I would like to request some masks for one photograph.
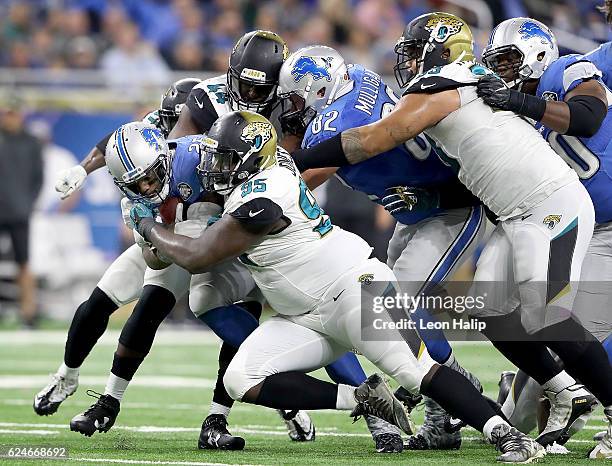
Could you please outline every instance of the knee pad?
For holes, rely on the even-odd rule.
[[[110,265],[96,286],[101,290],[119,307],[132,301],[139,297],[142,289],[144,276],[146,265],[142,256],[141,250],[138,246],[134,245],[129,248]]]
[[[231,362],[223,377],[223,383],[227,392],[232,399],[237,400],[241,400],[245,393],[251,388],[261,383],[265,380],[265,376],[255,377],[247,375],[244,371],[240,370],[234,365]]]

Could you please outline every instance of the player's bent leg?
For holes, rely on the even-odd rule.
[[[538,404],[543,394],[543,390],[541,385],[523,371],[519,370],[514,376],[508,391],[502,401],[502,411],[512,425],[522,432],[528,433],[537,427],[537,414]]]
[[[348,273],[334,284],[327,293],[331,296],[337,296],[339,290],[346,290],[338,300],[336,309],[323,299],[323,303],[319,308],[322,324],[326,333],[330,335],[341,344],[355,347],[374,364],[399,382],[403,387],[412,392],[420,391],[440,404],[446,411],[484,433],[487,438],[495,444],[502,453],[501,459],[514,462],[530,461],[545,454],[541,446],[513,428],[497,414],[476,388],[461,374],[435,362],[429,355],[415,331],[411,337],[387,326],[387,341],[364,341],[361,326],[361,304],[363,291],[380,296],[374,288],[370,289],[367,284],[360,290],[358,277],[367,270],[373,277],[372,283],[393,283],[395,277],[387,267],[375,260],[369,260],[364,266]],[[390,316],[384,317],[386,313],[380,313],[378,318],[391,320]],[[448,389],[449,386],[455,387],[451,394]]]
[[[170,313],[176,301],[173,293],[166,289],[155,285],[145,285],[143,289],[142,296],[124,327],[119,338],[119,344],[114,356],[111,372],[105,389],[105,393],[99,397],[97,402],[84,412],[74,417],[70,423],[71,430],[79,432],[90,437],[95,431],[106,432],[112,427],[119,412],[119,406],[125,391],[134,375],[151,348],[157,329],[166,316]]]
[[[486,222],[482,207],[450,210],[439,216],[421,221],[415,225],[398,225],[389,244],[389,265],[398,279],[403,292],[412,295],[418,294],[421,287],[446,280],[467,259],[471,257],[478,243],[484,234]],[[459,431],[451,433],[445,430],[445,420],[448,416],[436,402],[425,397],[425,415],[423,424],[416,435],[410,437],[406,445],[408,449],[450,449],[459,448],[461,441],[461,435]],[[459,371],[481,389],[480,383],[474,375],[464,369],[455,359],[450,346],[442,330],[427,330],[428,322],[437,322],[437,319],[420,307],[410,317],[419,324],[421,336],[432,358],[438,362]]]
[[[128,249],[116,259],[106,271],[102,278],[88,299],[77,308],[68,332],[64,355],[64,360],[48,385],[43,388],[34,398],[33,408],[38,415],[47,415],[55,413],[63,401],[75,392],[78,386],[79,368],[106,329],[110,315],[120,306],[137,298],[141,291],[144,273],[146,266],[139,247],[135,245]]]

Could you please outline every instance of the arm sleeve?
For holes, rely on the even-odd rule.
[[[209,97],[204,89],[195,86],[190,93],[187,99],[186,104],[190,111],[192,119],[198,127],[199,131],[203,133],[207,132],[218,117],[217,113],[212,104]]]
[[[229,214],[244,224],[251,225],[270,225],[275,223],[283,217],[283,211],[281,207],[269,198],[259,197],[250,200],[241,205]]]
[[[103,154],[105,154],[105,152],[107,144],[113,133],[114,132],[110,132],[94,146]]]
[[[342,147],[341,133],[307,149],[299,149],[291,154],[300,172],[313,168],[337,167],[341,167],[349,164]]]

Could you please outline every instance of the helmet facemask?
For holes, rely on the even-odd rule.
[[[169,194],[169,185],[170,173],[169,162],[166,156],[160,155],[156,161],[145,172],[139,167],[132,172],[125,173],[122,181],[114,178],[114,182],[127,198],[135,202],[140,202],[152,207],[157,207],[163,203]],[[142,185],[144,181],[148,187],[155,185],[149,192],[142,192]]]
[[[220,194],[228,194],[238,185],[242,183],[254,174],[241,168],[243,160],[247,157],[242,157],[237,150],[229,148],[224,148],[214,147],[214,145],[204,143],[204,148],[200,164],[197,169],[198,176],[204,189],[209,192],[216,192]]]
[[[394,50],[396,54],[396,64],[394,67],[394,74],[398,85],[402,88],[406,86],[414,77],[422,72],[424,65],[424,59],[426,52],[426,41],[422,39],[410,39],[406,40],[400,39],[397,43]],[[416,62],[414,68],[412,62]]]
[[[522,51],[514,45],[506,45],[485,52],[482,58],[485,65],[493,71],[507,83],[508,87],[521,90],[524,82],[531,78],[533,71],[529,65],[525,63],[525,57]]]
[[[277,82],[273,82],[259,81],[242,77],[235,71],[230,68],[227,73],[228,93],[232,110],[248,110],[257,113],[266,113],[270,114],[278,102],[276,94],[277,90]]]
[[[279,122],[284,133],[296,135],[303,135],[311,121],[317,116],[317,111],[310,106],[306,106],[306,100],[296,90],[285,94],[279,95],[282,110],[279,116]]]
[[[178,121],[180,113],[184,104],[176,104],[174,109],[170,109],[160,108],[158,111],[158,116],[159,114],[162,129],[166,135],[170,133]]]

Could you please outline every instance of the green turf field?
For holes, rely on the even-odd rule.
[[[110,432],[87,438],[68,429],[69,420],[92,403],[93,399],[86,395],[86,389],[103,390],[117,339],[117,332],[111,332],[102,339],[81,369],[81,384],[76,394],[67,400],[54,416],[38,417],[31,408],[32,397],[47,383],[49,373],[55,371],[62,359],[65,331],[24,332],[0,330],[0,447],[17,446],[47,446],[68,448],[70,460],[58,460],[62,464],[164,464],[187,465],[216,464],[365,464],[379,463],[440,464],[494,464],[494,448],[482,442],[479,432],[464,429],[464,443],[461,450],[449,452],[406,452],[400,455],[382,455],[375,452],[363,420],[353,424],[347,414],[328,411],[311,413],[317,428],[317,441],[303,444],[291,442],[281,421],[274,411],[237,402],[229,419],[231,431],[245,437],[247,444],[243,452],[197,451],[197,439],[201,423],[207,412],[215,376],[218,344],[209,332],[186,332],[168,331],[160,332],[152,351],[126,393],[118,421]],[[498,375],[509,366],[489,345],[458,346],[456,353],[460,361],[479,376],[488,395],[496,397]],[[599,409],[586,428],[567,445],[572,453],[568,455],[549,455],[541,461],[545,464],[561,464],[585,462],[585,455],[594,443],[590,439],[595,431],[603,430],[602,413]],[[0,459],[0,464],[54,463],[58,461]],[[420,406],[413,414],[417,424],[423,419]],[[365,362],[366,372],[373,372],[372,366]]]

